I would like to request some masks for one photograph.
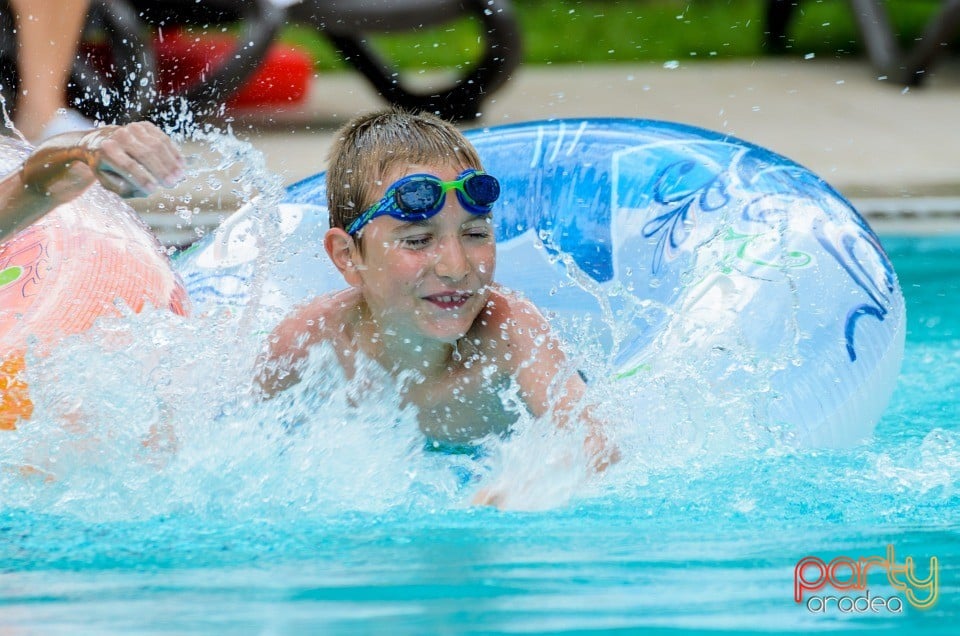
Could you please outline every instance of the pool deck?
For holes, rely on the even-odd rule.
[[[951,60],[938,64],[921,87],[908,89],[879,78],[866,61],[807,60],[801,57],[738,61],[681,61],[677,64],[632,64],[589,66],[521,66],[513,78],[484,104],[483,116],[465,128],[559,117],[633,117],[675,121],[729,133],[789,157],[820,175],[854,203],[881,232],[937,233],[960,230],[960,61]],[[288,184],[322,170],[334,129],[354,114],[378,108],[384,104],[358,73],[346,72],[317,76],[305,101],[293,108],[269,113],[234,113],[234,132],[263,152],[268,167]]]

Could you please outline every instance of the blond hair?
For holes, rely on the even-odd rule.
[[[358,116],[344,125],[337,134],[330,153],[330,165],[326,178],[330,227],[344,229],[374,203],[373,193],[377,184],[382,181],[390,170],[398,165],[421,164],[447,165],[462,170],[469,168],[482,169],[479,157],[475,149],[457,128],[447,121],[428,113],[411,113],[394,107],[386,110]]]

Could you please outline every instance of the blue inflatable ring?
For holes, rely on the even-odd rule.
[[[586,331],[603,345],[612,377],[634,376],[656,367],[660,359],[685,360],[699,369],[703,391],[756,391],[758,417],[801,445],[847,446],[869,437],[891,394],[901,365],[905,333],[904,301],[892,267],[872,229],[844,198],[810,171],[768,150],[725,135],[673,123],[644,120],[594,119],[534,122],[468,131],[488,171],[501,179],[503,195],[494,212],[498,245],[497,281],[526,295],[546,313],[562,336],[582,338]],[[344,286],[320,247],[327,224],[324,173],[291,185],[279,210],[242,209],[177,263],[193,301],[202,310],[246,306],[255,294],[265,331],[301,299]]]

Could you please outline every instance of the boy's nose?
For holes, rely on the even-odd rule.
[[[438,276],[450,280],[457,281],[461,280],[469,273],[470,265],[463,247],[460,241],[452,237],[446,237],[439,242],[435,271]]]

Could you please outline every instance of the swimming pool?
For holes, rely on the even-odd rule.
[[[2,475],[0,483],[0,627],[32,633],[206,632],[211,633],[443,633],[601,630],[852,631],[900,630],[904,633],[951,633],[960,618],[960,394],[960,309],[951,299],[960,289],[960,237],[884,237],[908,304],[907,350],[900,382],[872,442],[846,451],[795,451],[774,447],[728,452],[719,457],[663,446],[663,461],[627,476],[614,474],[597,488],[576,490],[572,500],[541,512],[502,512],[471,507],[445,465],[465,458],[424,457],[399,426],[371,440],[360,431],[337,437],[291,437],[235,422],[221,437],[203,427],[201,377],[178,378],[182,399],[200,409],[174,460],[144,455],[135,436],[102,429],[84,437],[79,451],[76,437],[43,434],[31,445],[1,450],[5,467],[41,451],[58,457],[58,483]],[[918,577],[927,576],[931,556],[939,562],[938,598],[932,609],[918,610],[903,599],[902,611],[844,611],[862,591],[820,590],[794,602],[794,569],[801,558],[884,557],[893,545],[897,564],[913,556]],[[118,397],[103,418],[155,418],[158,405],[134,396],[138,360],[115,356],[105,368],[90,368],[92,342],[77,341],[56,364],[78,372],[71,385],[101,382],[101,394]],[[227,344],[214,350],[179,345],[181,355],[196,355],[199,376],[237,350],[234,336],[206,334]],[[189,343],[192,326],[175,321],[156,328],[147,316],[140,328],[155,346],[177,336]],[[878,570],[866,577],[871,598],[903,597]],[[245,366],[218,379],[218,393],[243,381]],[[809,596],[851,597],[819,613]],[[252,408],[240,399],[216,404],[217,415]],[[143,382],[172,384],[162,367]],[[330,431],[343,431],[345,423],[332,421]]]

